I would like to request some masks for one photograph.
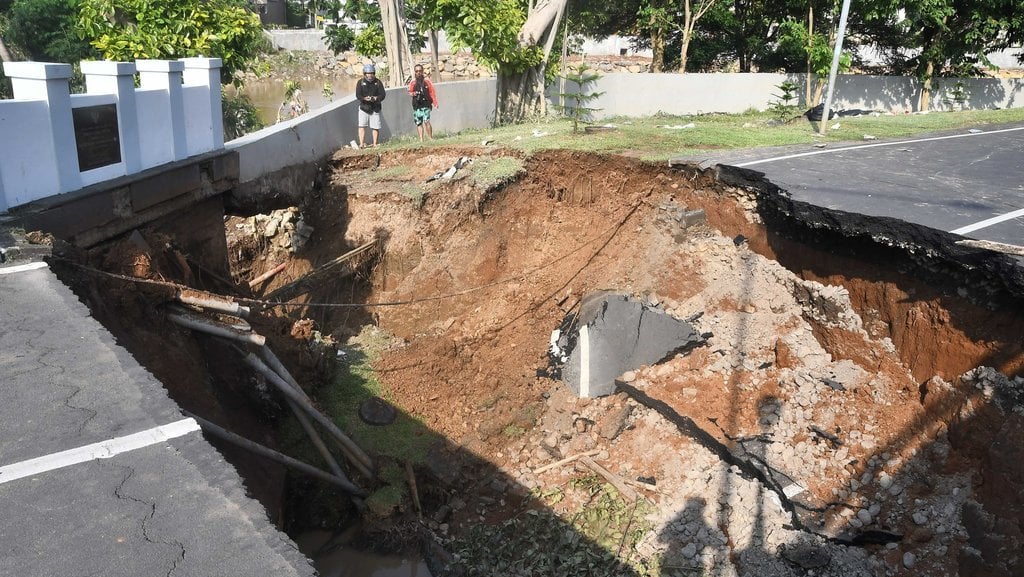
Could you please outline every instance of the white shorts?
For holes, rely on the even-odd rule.
[[[358,127],[364,127],[368,126],[372,129],[377,130],[381,129],[381,124],[380,113],[367,113],[360,108],[358,112]]]

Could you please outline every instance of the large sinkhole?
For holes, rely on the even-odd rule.
[[[238,435],[329,473],[333,467],[313,444],[273,380],[246,361],[256,345],[195,330],[174,319],[184,315],[228,330],[262,336],[310,402],[366,453],[369,465],[340,451],[321,422],[313,422],[343,473],[365,498],[207,433],[276,522],[321,561],[342,550],[424,556],[434,574],[804,575],[1024,575],[1024,395],[1020,266],[1009,257],[956,245],[954,236],[892,220],[833,212],[793,201],[757,173],[726,167],[705,170],[582,153],[431,148],[374,154],[338,152],[309,187],[227,198],[229,217],[217,201],[84,252],[64,255],[79,266],[54,265],[101,321],[161,380],[181,408]],[[574,316],[585,298],[602,290],[628,296],[659,312],[692,323],[704,342],[619,375],[611,395],[580,399],[549,370],[550,334]],[[247,306],[248,318],[206,306],[209,299]]]

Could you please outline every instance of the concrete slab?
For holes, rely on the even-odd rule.
[[[625,372],[646,365],[653,365],[681,350],[697,345],[702,339],[690,324],[669,315],[659,309],[626,295],[610,293],[593,293],[582,300],[577,317],[562,330],[555,343],[565,361],[562,370],[562,379],[579,397],[599,397],[615,392],[615,380]]]

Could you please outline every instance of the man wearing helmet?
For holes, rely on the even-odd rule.
[[[376,78],[374,65],[368,63],[363,66],[363,76],[356,85],[356,98],[359,103],[358,122],[358,139],[361,147],[367,146],[365,139],[365,130],[368,125],[372,131],[372,145],[377,147],[379,132],[381,125],[381,102],[386,98],[386,92],[382,82]]]

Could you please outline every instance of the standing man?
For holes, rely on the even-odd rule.
[[[414,78],[408,88],[409,93],[412,98],[413,115],[420,141],[424,140],[424,127],[428,138],[432,140],[432,128],[430,120],[432,107],[437,109],[438,103],[433,84],[429,79],[425,78],[423,66],[417,64],[414,68]]]
[[[363,66],[363,78],[358,81],[356,88],[356,98],[359,103],[358,122],[358,135],[360,147],[366,147],[365,136],[365,130],[368,125],[372,130],[372,143],[374,147],[378,146],[379,131],[381,127],[381,102],[386,98],[386,92],[382,82],[376,78],[374,65],[368,63]]]

